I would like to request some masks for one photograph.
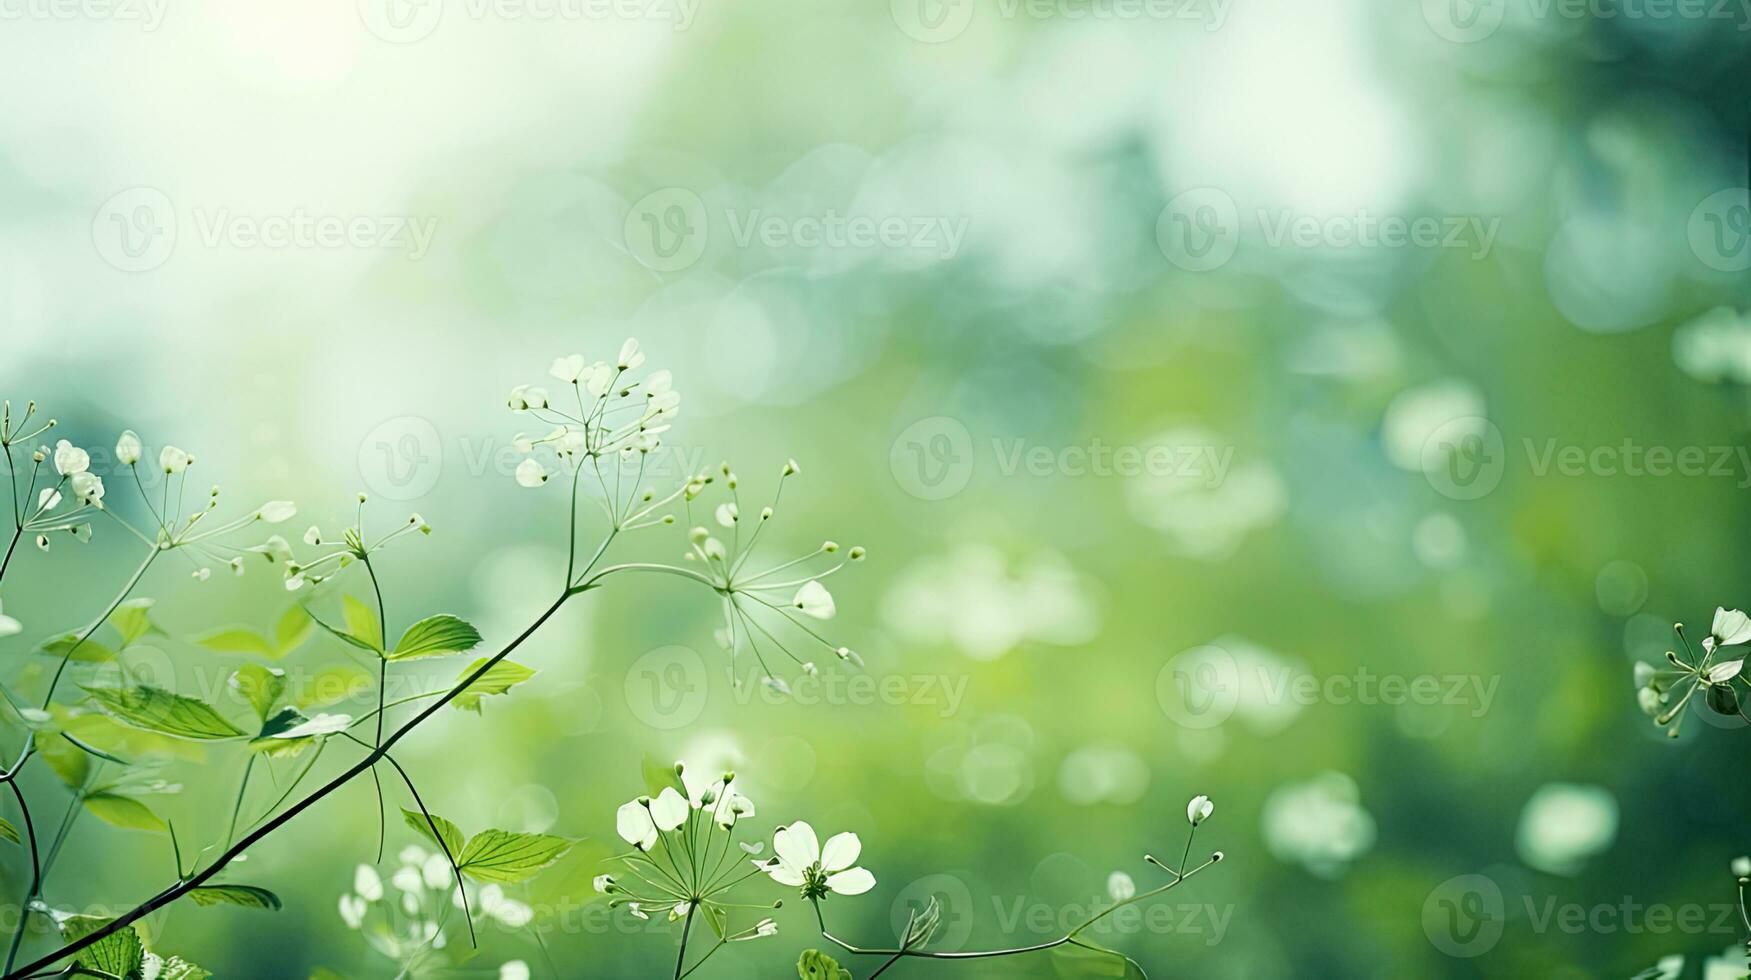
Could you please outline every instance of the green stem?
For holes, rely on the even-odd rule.
[[[98,629],[102,627],[138,585],[163,549],[153,549],[146,556],[133,575],[103,613],[79,636],[75,642],[63,655],[43,701],[43,710],[48,708],[65,669],[72,656]]]
[[[679,980],[684,974],[683,969],[691,924],[697,909],[697,904],[693,903],[690,907],[685,918],[674,975],[675,980]]]
[[[19,925],[10,942],[5,967],[9,973],[17,955],[29,920],[31,902],[39,893],[41,881],[41,867],[36,836],[30,810],[21,789],[15,780],[8,783],[21,809],[27,833],[32,864],[32,878],[25,899],[20,905],[20,918]]]

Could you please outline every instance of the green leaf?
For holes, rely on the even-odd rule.
[[[273,708],[283,694],[285,686],[285,675],[283,671],[248,662],[229,675],[228,686],[245,700],[254,710],[258,719],[265,722]]]
[[[351,596],[344,596],[343,601],[343,616],[349,633],[354,637],[368,644],[370,649],[382,650],[384,646],[382,627],[375,613],[361,601]]]
[[[144,950],[138,933],[134,927],[130,926],[117,931],[75,954],[72,961],[82,967],[115,977],[132,978],[138,975],[144,962]],[[70,943],[97,931],[112,921],[105,917],[82,915],[74,915],[58,920],[63,941]]]
[[[409,628],[389,655],[391,660],[402,660],[434,656],[445,656],[469,651],[481,642],[482,637],[472,625],[453,615],[439,614],[420,621]]]
[[[673,788],[685,794],[685,788],[677,774],[673,763],[663,763],[647,753],[641,758],[641,773],[648,795],[654,798],[660,795],[664,788]]]
[[[426,814],[402,808],[404,819],[408,825],[434,844],[447,849],[450,856],[455,857],[464,851],[464,836],[459,828],[453,823],[434,814],[429,823]],[[432,831],[433,822],[442,838],[442,844]]]
[[[194,639],[197,644],[212,651],[226,653],[243,653],[256,655],[270,659],[277,659],[279,652],[275,646],[255,632],[242,628],[224,628],[203,634]]]
[[[1065,980],[1080,980],[1084,978],[1117,978],[1121,980],[1148,980],[1139,965],[1119,952],[1095,945],[1084,939],[1078,937],[1075,941],[1052,948],[1051,954],[1054,971]]]
[[[127,647],[149,633],[161,632],[150,619],[150,611],[156,601],[149,598],[137,598],[122,603],[110,617],[109,624],[119,632],[122,647]]]
[[[800,980],[852,980],[851,973],[839,965],[831,956],[816,950],[808,950],[801,954],[797,966],[797,970]]]
[[[14,844],[20,844],[22,840],[20,833],[13,824],[3,818],[0,818],[0,836]]]
[[[455,708],[480,713],[483,696],[505,694],[515,685],[533,677],[537,671],[508,660],[501,660],[453,698],[451,703]],[[485,664],[489,658],[481,658],[469,665],[458,677],[458,682],[468,677]]]
[[[187,962],[179,957],[173,956],[166,960],[149,951],[145,956],[144,976],[150,976],[158,980],[209,980],[212,976],[211,972]]]
[[[482,882],[515,883],[525,881],[552,864],[569,851],[575,842],[566,838],[542,834],[519,833],[490,829],[476,834],[468,843],[457,863],[461,872]]]
[[[276,626],[275,634],[278,656],[284,656],[294,651],[306,641],[316,625],[302,606],[294,605],[281,617]]]
[[[382,656],[383,652],[379,646],[357,636],[347,630],[336,627],[307,611],[307,613],[315,624],[330,634],[357,648],[368,651],[377,656]]]
[[[155,733],[194,740],[208,740],[238,737],[246,734],[226,720],[211,706],[197,699],[177,694],[149,685],[140,684],[125,688],[118,687],[86,686],[82,687],[105,713],[126,724]]]
[[[345,729],[351,724],[350,715],[320,714],[310,719],[294,708],[284,708],[265,722],[261,731],[249,744],[250,749],[274,757],[288,757],[298,755],[317,740]]]
[[[44,653],[57,657],[67,657],[71,660],[85,662],[105,662],[115,659],[115,653],[104,645],[88,639],[81,644],[77,634],[67,634],[45,641],[39,649]]]
[[[228,904],[277,912],[283,906],[280,898],[272,892],[260,887],[240,885],[195,886],[188,894],[198,905],[205,906]]]
[[[161,833],[167,830],[166,824],[144,804],[132,797],[108,792],[92,793],[84,798],[84,806],[92,814],[103,821],[119,828]]]

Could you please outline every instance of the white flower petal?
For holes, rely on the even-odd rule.
[[[691,808],[686,799],[672,787],[666,787],[651,803],[651,814],[657,828],[662,831],[674,830],[685,822]]]
[[[1193,827],[1198,826],[1213,813],[1213,804],[1207,796],[1200,795],[1195,797],[1188,803],[1187,812],[1188,820]]]
[[[836,614],[836,605],[829,591],[817,581],[811,581],[804,584],[798,591],[793,600],[793,605],[808,616],[823,620],[830,619]]]
[[[528,488],[541,487],[550,477],[545,469],[537,460],[530,458],[522,461],[515,470],[515,479],[519,485]]]
[[[68,440],[60,440],[54,450],[53,457],[56,470],[61,476],[71,476],[87,471],[89,467],[89,455],[83,450],[73,446]]]
[[[811,826],[805,822],[798,822],[776,832],[773,841],[775,855],[788,867],[799,872],[813,866],[820,858],[820,850],[817,837]]]
[[[635,801],[623,805],[616,811],[617,832],[622,839],[640,849],[647,851],[657,842],[658,834],[649,810],[643,802]]]
[[[383,883],[376,870],[369,865],[359,864],[355,872],[354,891],[365,900],[374,902],[382,898],[383,892]]]
[[[131,466],[139,462],[143,449],[139,436],[131,430],[125,430],[118,439],[115,450],[118,461],[125,465]]]
[[[1751,640],[1751,617],[1739,610],[1729,610],[1717,607],[1711,631],[1718,644],[1723,646],[1740,644]]]
[[[837,894],[849,896],[859,895],[869,891],[875,886],[876,881],[872,873],[863,868],[853,868],[829,876],[826,883],[828,888]]]
[[[855,864],[861,851],[861,843],[856,834],[847,832],[838,834],[828,840],[822,849],[821,860],[823,869],[828,872],[835,872],[844,870]]]

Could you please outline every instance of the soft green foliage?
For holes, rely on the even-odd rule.
[[[388,655],[389,659],[399,661],[428,657],[445,656],[467,652],[480,644],[482,637],[472,625],[453,615],[441,614],[420,621],[409,628]]]
[[[73,961],[86,969],[98,971],[102,974],[127,980],[137,977],[144,962],[145,952],[139,935],[135,928],[130,926],[103,938],[74,956]],[[69,941],[82,938],[110,922],[105,917],[74,915],[62,919],[59,924],[62,938]]]
[[[452,822],[441,817],[402,808],[405,823],[450,856],[461,873],[481,882],[511,884],[527,881],[565,855],[576,842],[566,838],[544,834],[520,833],[494,829],[481,830],[465,842],[463,832]]]
[[[196,904],[206,906],[226,904],[271,911],[281,910],[282,903],[279,897],[267,889],[253,886],[227,884],[199,886],[189,891],[189,896]]]
[[[487,696],[507,694],[513,686],[533,678],[536,671],[510,660],[502,660],[494,664],[453,698],[450,704],[457,709],[480,713],[483,699]],[[458,675],[458,682],[464,680],[488,662],[483,658],[473,662]]]

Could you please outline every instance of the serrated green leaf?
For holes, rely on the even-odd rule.
[[[128,725],[159,734],[196,740],[208,740],[238,737],[245,734],[225,719],[211,706],[202,701],[149,685],[139,684],[129,687],[82,686],[84,690],[105,713]]]
[[[562,857],[575,844],[571,839],[543,834],[517,833],[494,829],[482,831],[469,840],[457,864],[462,873],[482,882],[517,883],[527,880]]]
[[[144,961],[144,951],[138,932],[131,926],[117,931],[73,955],[73,962],[82,967],[115,977],[132,978],[138,975]],[[112,920],[103,917],[83,915],[72,915],[59,920],[62,939],[67,942],[78,940],[106,926]]]
[[[389,655],[391,660],[405,660],[423,657],[444,656],[467,652],[479,644],[483,639],[475,627],[458,617],[448,614],[439,614],[420,621],[409,628]]]
[[[72,660],[83,662],[106,662],[115,659],[115,652],[99,642],[88,639],[80,643],[77,634],[67,634],[45,641],[39,648],[40,652],[56,657],[67,657]]]
[[[279,652],[276,647],[258,634],[250,630],[242,628],[222,628],[196,637],[195,642],[202,647],[216,652],[252,654],[270,659],[277,659]]]
[[[434,814],[429,823],[425,814],[415,811],[402,808],[404,819],[408,825],[434,844],[448,849],[449,856],[455,857],[464,850],[464,836],[459,828],[453,823]],[[434,822],[442,839],[442,845],[431,829]]]
[[[128,646],[151,632],[160,632],[150,618],[150,611],[156,601],[147,597],[124,601],[110,617],[109,624],[116,629],[120,636],[122,648]]]
[[[282,657],[294,651],[308,639],[315,625],[308,613],[300,606],[294,604],[280,619],[276,625],[275,636],[278,654]]]
[[[382,650],[371,642],[356,636],[347,630],[332,625],[322,619],[307,611],[313,623],[331,635],[357,648],[368,651],[377,656],[383,656]]]
[[[273,911],[281,909],[282,903],[278,896],[266,889],[254,886],[229,885],[199,886],[190,890],[188,894],[198,905],[205,906],[228,904]]]
[[[164,822],[151,811],[146,805],[131,797],[109,792],[100,792],[87,795],[83,801],[86,810],[110,825],[121,828],[160,833],[165,832],[167,828]]]
[[[451,704],[458,709],[480,713],[483,696],[507,694],[510,688],[535,676],[535,670],[508,660],[501,660],[453,698]],[[458,683],[482,667],[489,658],[481,658],[472,663],[459,674]]]
[[[311,719],[293,708],[285,708],[266,721],[260,733],[248,744],[252,750],[274,757],[289,757],[299,754],[316,740],[347,728],[352,720],[348,715],[320,714]]]
[[[368,645],[370,649],[381,650],[385,647],[382,626],[374,612],[361,601],[351,596],[344,596],[343,601],[343,615],[348,631],[352,636]]]
[[[843,968],[830,956],[817,950],[808,950],[801,954],[797,966],[797,970],[800,980],[853,980],[849,971]]]
[[[20,844],[22,840],[20,833],[16,827],[9,821],[0,816],[0,836],[14,844]]]
[[[265,722],[283,694],[285,686],[285,675],[283,671],[248,662],[236,670],[228,677],[228,686],[245,700],[254,710],[258,719]]]

